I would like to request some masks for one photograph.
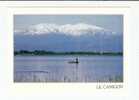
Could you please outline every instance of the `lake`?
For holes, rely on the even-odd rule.
[[[67,55],[63,56],[60,55],[56,56],[15,56],[14,59],[14,82],[123,82],[123,56],[92,56],[94,55],[86,56],[82,55],[78,56],[73,55]],[[76,59],[77,56],[79,60],[79,62],[78,64],[74,63],[67,63]]]

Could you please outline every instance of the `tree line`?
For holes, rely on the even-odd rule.
[[[95,52],[91,51],[93,52],[87,51],[83,51],[85,52],[81,51],[78,51],[74,52],[76,51],[68,52],[56,52],[52,51],[38,50],[31,51],[27,50],[21,50],[17,51],[14,51],[14,55],[123,55],[123,53],[121,52]]]

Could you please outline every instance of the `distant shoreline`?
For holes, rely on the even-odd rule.
[[[54,55],[54,56],[57,55],[89,55],[87,56],[92,55],[99,55],[102,56],[100,55],[105,56],[121,56],[124,54],[121,52],[89,52],[91,51],[87,52],[79,52],[81,51],[77,52],[59,52],[47,51],[39,50],[29,51],[25,50],[21,50],[19,51],[14,51],[14,55],[17,56],[17,55],[26,56],[41,56]]]

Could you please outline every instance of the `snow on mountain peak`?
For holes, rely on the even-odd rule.
[[[78,36],[89,33],[94,34],[99,33],[97,32],[102,33],[104,33],[110,31],[108,30],[98,26],[81,23],[75,24],[68,24],[62,25],[54,24],[44,23],[40,23],[42,24],[32,25],[27,28],[28,29],[20,30],[15,30],[15,34],[17,32],[21,33],[22,32],[23,34],[30,35],[28,34],[34,35],[49,34],[55,33],[60,34],[70,35],[74,36]],[[115,32],[110,32],[113,33]]]

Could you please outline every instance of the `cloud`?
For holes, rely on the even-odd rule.
[[[47,23],[43,23],[39,24],[30,26],[26,29],[19,30],[15,30],[14,32],[20,34],[20,33],[28,35],[29,34],[34,35],[49,34],[55,33],[59,34],[63,34],[68,35],[78,36],[89,33],[93,34],[100,33],[109,33],[109,32],[112,34],[116,34],[114,33],[116,32],[110,32],[110,30],[108,30],[98,26],[86,24],[83,23],[71,24],[60,25]]]

